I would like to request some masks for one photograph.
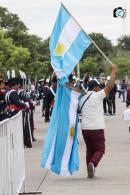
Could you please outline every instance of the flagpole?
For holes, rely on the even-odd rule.
[[[71,16],[80,27],[82,30],[89,38],[98,50],[106,60],[111,66],[112,63],[104,53],[95,42],[94,40],[93,42],[93,40],[86,32],[81,26],[78,22],[72,15],[68,10],[63,4],[62,2],[61,4],[64,8]]]
[[[77,67],[77,76],[80,81],[80,66],[78,62]]]

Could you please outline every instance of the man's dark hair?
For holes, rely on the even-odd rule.
[[[94,87],[99,86],[100,87],[99,83],[95,80],[92,80],[88,82],[88,90],[93,90]]]

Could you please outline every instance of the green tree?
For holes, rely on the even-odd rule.
[[[114,59],[114,63],[117,65],[118,72],[117,73],[118,78],[125,78],[125,76],[129,76],[130,78],[130,56],[129,58],[123,57],[118,57]]]
[[[89,57],[88,58],[83,60],[84,61],[80,63],[80,67],[81,75],[82,76],[86,73],[96,76],[98,75],[99,71],[99,66],[96,59],[97,58]]]
[[[27,48],[17,47],[13,44],[13,42],[11,38],[7,38],[6,39],[5,34],[3,30],[0,30],[0,67],[1,71],[5,72],[9,69],[13,68],[18,69],[24,69],[24,64],[29,60],[30,56],[29,50]]]
[[[17,68],[23,68],[25,72],[27,71],[31,76],[35,75],[35,72],[38,72],[39,75],[43,74],[43,70],[48,71],[49,74],[52,70],[50,67],[50,63],[49,48],[48,49],[49,43],[49,39],[43,41],[39,36],[33,35],[28,34],[27,28],[25,25],[19,18],[16,14],[11,13],[5,8],[0,7],[0,10],[1,26],[5,31],[4,37],[5,36],[7,37],[5,38],[10,38],[11,44],[16,45],[17,49],[18,50],[10,49],[14,51],[9,55],[10,57],[8,61],[8,58],[4,55],[3,57],[2,52],[1,50],[0,54],[0,58],[5,57],[6,61],[6,67],[10,66],[11,67],[17,63]],[[20,54],[22,50],[22,54],[20,58]]]
[[[24,23],[20,20],[17,14],[13,14],[8,11],[7,8],[0,7],[0,20],[1,18],[0,25],[1,27],[9,31],[15,28],[19,28],[20,31],[26,31],[27,29],[27,28]]]
[[[127,36],[127,35],[124,36],[118,39],[118,43],[117,47],[119,47],[119,49],[125,50],[126,52],[126,50],[129,51],[130,51],[130,35]]]
[[[110,40],[109,40],[100,33],[92,33],[88,35],[93,39],[93,40],[105,54],[107,56],[111,55],[111,54],[113,50],[112,44]],[[99,51],[97,49],[94,45],[95,44],[91,44],[91,45],[85,52],[83,56],[83,59],[87,58],[88,56],[95,57],[97,58],[97,62],[101,63],[101,62],[103,58]]]
[[[11,52],[10,57],[6,63],[8,67],[14,67],[18,69],[24,70],[27,68],[24,66],[27,61],[29,60],[30,56],[29,50],[26,48],[18,47],[14,47],[14,50]]]

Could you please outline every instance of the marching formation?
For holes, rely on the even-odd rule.
[[[127,78],[127,80],[123,79],[124,80],[115,80],[113,87],[109,94],[103,99],[103,107],[104,115],[110,116],[113,115],[113,116],[116,115],[116,96],[123,102],[127,104],[129,97],[129,92],[130,82]],[[51,82],[49,78],[40,80],[40,83],[37,89],[39,91],[40,95],[40,97],[43,101],[42,112],[42,116],[45,117],[45,122],[49,122],[53,107],[56,94],[57,84],[57,78],[55,75]],[[97,81],[101,89],[103,89],[107,86],[109,82],[111,77],[110,76],[104,77],[99,76],[98,78],[97,78],[86,73],[82,79],[80,79],[77,77],[76,77],[75,73],[72,73],[69,77],[68,84],[76,88],[85,92],[87,92],[88,88],[88,82],[92,80],[93,80]]]
[[[1,75],[0,82],[0,121],[4,120],[4,119],[13,117],[15,115],[20,111],[22,111],[23,119],[22,123],[23,123],[24,144],[25,148],[26,147],[32,148],[32,141],[35,141],[34,134],[34,122],[33,115],[34,109],[36,104],[32,99],[30,91],[28,91],[24,83],[25,83],[25,79],[21,78],[17,78],[13,77],[7,80],[4,80]]]
[[[2,121],[15,115],[20,111],[22,111],[23,119],[22,124],[23,122],[24,143],[25,147],[32,147],[32,141],[36,141],[35,137],[34,136],[34,116],[35,106],[40,104],[40,100],[43,104],[42,109],[43,116],[45,117],[45,122],[49,122],[51,113],[53,108],[57,85],[57,80],[56,76],[53,76],[52,80],[48,79],[49,80],[43,79],[41,80],[34,85],[34,82],[29,81],[25,78],[17,77],[13,77],[8,79],[4,79],[3,75],[0,75],[0,121]],[[14,71],[13,69],[12,72]]]

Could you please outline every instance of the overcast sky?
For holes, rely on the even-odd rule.
[[[130,34],[130,0],[62,0],[62,2],[81,25],[87,33],[94,32],[98,32],[102,33],[109,39],[114,43],[116,43],[116,41],[121,35],[126,34]],[[60,0],[0,0],[0,6],[8,8],[9,12],[16,13],[25,24],[28,28],[30,33],[38,35],[44,39],[48,38],[51,34],[55,20],[57,16],[60,6]],[[127,10],[127,16],[124,22],[122,18],[113,18],[113,9],[119,6],[121,6]]]

